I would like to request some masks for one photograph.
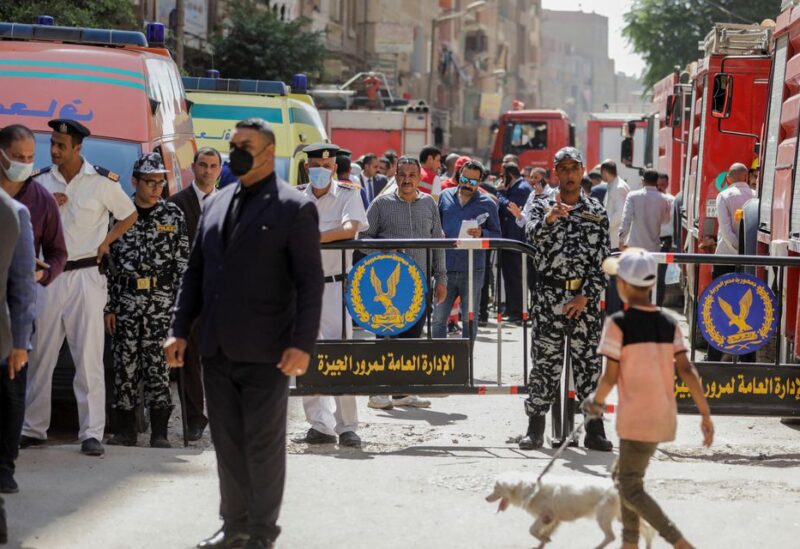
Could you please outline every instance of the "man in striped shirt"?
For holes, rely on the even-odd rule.
[[[372,202],[367,212],[368,230],[362,233],[363,237],[377,239],[398,239],[402,238],[417,239],[444,238],[439,211],[436,203],[431,196],[419,190],[421,171],[421,164],[415,157],[403,156],[398,160],[397,173],[397,191],[379,196]],[[430,251],[432,257],[430,272],[435,282],[434,289],[434,304],[442,304],[447,294],[447,276],[445,264],[445,253],[443,249],[435,249]],[[395,405],[402,406],[428,407],[431,403],[412,395],[393,399],[387,396],[372,396],[368,405],[373,408],[388,409]],[[422,249],[402,250],[417,263],[423,272],[427,272],[426,250]],[[417,323],[396,337],[413,339],[420,338],[425,321],[424,314]]]

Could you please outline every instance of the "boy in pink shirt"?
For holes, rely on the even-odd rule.
[[[623,549],[638,547],[640,517],[648,522],[675,548],[684,549],[692,547],[652,498],[644,491],[643,478],[649,462],[659,443],[675,440],[677,410],[674,393],[674,374],[676,370],[691,392],[692,397],[702,417],[701,426],[705,446],[711,446],[714,430],[699,374],[688,358],[683,335],[676,321],[651,303],[650,293],[657,279],[657,263],[647,251],[630,247],[619,256],[605,260],[604,269],[608,275],[615,275],[619,295],[628,306],[626,310],[615,313],[606,319],[598,350],[608,360],[596,390],[582,405],[584,413],[591,417],[601,417],[605,399],[614,386],[618,386],[617,432],[620,438],[619,456],[612,475],[615,480],[622,501]]]

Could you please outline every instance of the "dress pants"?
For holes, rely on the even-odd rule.
[[[623,310],[623,303],[618,293],[616,283],[616,276],[608,276],[608,282],[605,293],[605,315],[607,316]],[[619,252],[618,248],[610,250],[612,254]]]
[[[656,294],[656,305],[661,307],[663,303],[666,291],[665,277],[668,265],[666,263],[658,264]],[[663,253],[669,253],[672,249],[672,236],[667,236],[665,237],[661,237],[661,247],[660,251]]]
[[[190,427],[195,427],[204,426],[208,423],[204,411],[204,392],[202,380],[201,358],[197,349],[199,345],[198,334],[198,326],[196,323],[192,328],[185,353],[184,380],[184,388],[186,400],[186,412],[187,422]]]
[[[4,361],[0,367],[0,471],[14,473],[15,469],[15,462],[18,456],[19,442],[24,414],[27,366],[18,372],[13,380],[8,378],[8,363]]]
[[[51,397],[52,381],[60,350],[65,336],[77,371],[73,383],[80,423],[79,439],[83,441],[92,438],[102,441],[105,425],[105,382],[103,356],[105,343],[103,313],[107,298],[106,278],[95,267],[66,271],[45,288],[37,285],[37,303],[38,315],[28,369],[26,404],[23,435],[39,439],[46,439],[51,417]]]
[[[307,420],[313,429],[328,435],[340,435],[345,432],[356,432],[358,425],[358,415],[355,395],[340,395],[338,396],[309,396],[303,397],[303,405]],[[323,296],[323,304],[319,334],[319,339],[326,340],[342,340],[342,282],[330,282],[325,285]],[[345,310],[345,339],[352,339],[352,323],[349,313]]]
[[[502,271],[505,294],[505,314],[510,317],[521,317],[523,306],[521,253],[501,249]]]
[[[227,532],[245,532],[274,541],[281,532],[277,524],[284,489],[286,466],[286,431],[289,379],[278,370],[275,363],[253,363],[232,361],[220,350],[216,355],[202,358],[210,431],[217,458],[221,497],[220,512]]]

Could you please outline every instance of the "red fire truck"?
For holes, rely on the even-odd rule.
[[[491,155],[491,171],[496,174],[500,174],[503,155],[512,154],[519,156],[522,168],[530,166],[551,169],[555,153],[562,147],[575,144],[575,128],[564,111],[558,110],[517,110],[507,112],[501,115]],[[555,178],[553,171],[550,177]]]
[[[700,248],[705,237],[714,237],[717,233],[716,196],[727,187],[726,174],[731,164],[739,162],[751,165],[758,152],[767,99],[771,59],[767,54],[771,36],[771,29],[753,25],[726,24],[716,24],[704,41],[705,56],[689,68],[691,87],[688,138],[692,142],[685,155],[683,168],[681,222],[685,232],[684,250],[690,253],[712,252],[707,248]],[[687,269],[687,295],[693,302],[711,280],[711,266],[703,266],[696,269]],[[681,100],[671,99],[675,111],[680,109]],[[736,82],[736,95],[731,93],[734,78]]]
[[[647,125],[647,118],[640,113],[591,113],[587,122],[586,149],[586,169],[590,170],[605,159],[613,159],[617,157],[624,139],[624,131],[619,131],[621,127],[627,127],[628,122],[633,121],[638,131],[633,132],[633,154],[630,167],[624,164],[618,165],[618,173],[628,184],[634,190],[641,187],[641,179],[638,167],[651,163],[650,155],[652,134],[646,131]]]
[[[778,17],[772,40],[772,72],[770,77],[766,120],[760,162],[759,200],[756,221],[751,222],[757,241],[755,248],[758,254],[800,256],[800,183],[798,179],[797,142],[800,125],[800,13],[800,6],[789,4]],[[800,269],[789,269],[782,290],[782,303],[784,335],[783,341],[796,341],[800,333],[800,323],[798,305],[798,287],[800,283]],[[734,112],[740,98],[747,99],[747,89],[741,85],[739,75],[731,75],[728,79],[723,104]]]

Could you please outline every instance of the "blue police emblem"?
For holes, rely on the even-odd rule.
[[[759,349],[774,335],[777,324],[777,302],[775,296],[767,284],[753,275],[741,273],[730,273],[715,279],[705,290],[700,297],[697,315],[697,320],[703,336],[709,344],[719,351],[736,355],[741,355],[753,352]]]
[[[349,274],[346,301],[348,309],[352,317],[359,326],[379,336],[393,336],[408,330],[423,316],[428,288],[424,274],[417,264],[406,254],[395,252],[377,252],[364,257],[354,265]]]

